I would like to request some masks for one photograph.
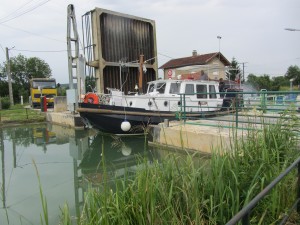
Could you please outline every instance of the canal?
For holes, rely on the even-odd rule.
[[[48,208],[49,224],[59,224],[62,209],[65,203],[68,204],[71,214],[75,218],[80,216],[83,203],[83,197],[88,188],[94,186],[100,186],[103,178],[103,171],[107,171],[107,176],[112,182],[116,176],[120,178],[126,173],[133,172],[139,169],[141,159],[147,163],[151,163],[155,159],[159,159],[165,153],[159,153],[155,150],[150,148],[146,139],[144,136],[126,137],[110,136],[102,134],[92,130],[81,131],[50,124],[41,124],[37,125],[28,125],[5,128],[0,128],[1,163],[0,198],[0,224],[20,224],[24,225],[31,224],[41,224],[40,217],[43,213],[38,177],[39,178],[43,194],[46,199]]]

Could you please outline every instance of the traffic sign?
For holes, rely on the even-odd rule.
[[[167,72],[168,76],[168,78],[171,78],[172,76],[172,72],[173,74],[172,70],[168,70],[168,74]]]

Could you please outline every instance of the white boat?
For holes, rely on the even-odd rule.
[[[157,124],[162,122],[166,119],[171,120],[199,118],[202,116],[209,116],[214,115],[222,109],[223,100],[220,96],[219,91],[219,83],[214,81],[190,80],[179,80],[169,79],[167,80],[159,80],[148,82],[147,93],[143,94],[135,92],[125,95],[123,91],[115,89],[108,88],[110,94],[106,95],[101,95],[94,93],[87,93],[83,102],[79,104],[79,108],[77,110],[80,114],[89,124],[102,131],[110,133],[130,133],[144,131],[142,130],[150,124]]]

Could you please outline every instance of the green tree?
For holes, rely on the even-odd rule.
[[[274,77],[271,79],[270,80],[270,76],[265,74],[262,76],[256,76],[253,74],[249,74],[247,80],[247,84],[249,84],[257,90],[266,89],[269,91],[279,91],[281,86],[287,86],[289,83],[288,79],[283,76]]]
[[[9,95],[8,82],[4,80],[0,80],[0,97],[4,97]]]
[[[300,82],[300,68],[296,65],[294,66],[290,66],[287,71],[285,75],[286,78],[290,80],[291,79],[295,79],[293,83],[294,84],[298,84],[299,86]]]
[[[48,64],[43,60],[36,57],[27,58],[20,54],[18,56],[11,58],[11,66],[12,78],[15,83],[21,85],[25,86],[29,85],[29,82],[31,78],[50,78],[51,76],[51,70]]]
[[[49,65],[43,60],[39,58],[35,57],[26,58],[24,55],[19,54],[18,56],[10,58],[11,70],[13,86],[14,98],[18,99],[21,95],[25,98],[23,99],[28,99],[28,98],[30,91],[30,79],[33,78],[50,78],[51,76],[51,70]],[[7,71],[6,70],[6,62],[5,62],[0,66],[3,72]]]
[[[4,97],[9,95],[8,87],[8,83],[7,78],[6,69],[4,63],[2,66],[0,63],[0,97]]]
[[[234,57],[233,58],[231,62],[231,67],[228,72],[227,70],[226,72],[226,76],[228,79],[229,80],[233,80],[233,81],[237,79],[238,78],[240,78],[237,76],[241,76],[241,71],[238,63]]]
[[[254,87],[255,89],[259,90],[264,89],[271,90],[272,84],[271,80],[268,74],[267,76],[266,74],[262,76],[256,76],[253,74],[249,74],[248,76],[247,83]]]
[[[272,90],[275,91],[279,91],[280,89],[280,87],[289,86],[289,80],[284,76],[276,76],[278,77],[273,77],[272,80]]]

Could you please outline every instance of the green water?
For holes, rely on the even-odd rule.
[[[132,170],[133,172],[138,169],[139,156],[145,157],[150,164],[154,158],[153,153],[148,148],[147,142],[144,137],[121,137],[103,135],[88,131],[78,131],[58,126],[46,124],[30,125],[17,127],[5,128],[0,128],[0,147],[1,169],[0,192],[0,225],[12,224],[15,225],[40,224],[40,216],[43,212],[40,197],[38,180],[33,162],[37,165],[43,192],[47,200],[48,208],[49,224],[59,224],[60,209],[67,202],[73,217],[80,216],[81,209],[83,202],[83,197],[89,186],[100,186],[102,181],[103,170],[108,171],[108,179],[112,180],[116,177],[122,177],[125,171]],[[105,158],[105,167],[101,164]]]

